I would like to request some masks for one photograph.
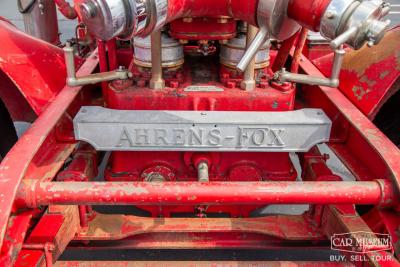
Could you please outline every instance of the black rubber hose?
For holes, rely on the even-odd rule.
[[[38,0],[32,0],[24,7],[22,7],[22,5],[21,0],[17,0],[17,3],[19,12],[23,14],[29,12],[36,2]]]

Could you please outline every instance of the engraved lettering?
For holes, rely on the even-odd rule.
[[[165,129],[156,128],[155,130],[154,128],[155,136],[155,144],[158,145],[164,144],[165,145],[169,145],[169,143],[167,139],[167,130]]]
[[[196,131],[196,129],[195,128],[191,128],[189,131],[189,141],[190,145],[191,145],[195,146],[197,141],[197,145],[203,145],[203,129],[201,129],[201,128]]]
[[[265,136],[266,134],[264,129],[257,129],[253,132],[252,139],[253,143],[258,146],[262,146],[264,144],[265,140]]]
[[[136,144],[141,145],[143,145],[150,144],[148,132],[149,132],[149,129],[135,129],[136,139]],[[140,142],[143,141],[145,142]]]
[[[222,144],[222,137],[221,130],[219,129],[213,129],[209,132],[208,137],[208,143],[213,146],[221,146]]]
[[[128,143],[128,146],[133,147],[134,145],[134,143],[128,131],[125,126],[124,126],[118,142],[117,147],[123,147],[126,142]]]
[[[174,143],[177,145],[185,145],[185,131],[184,129],[176,128],[177,129],[173,129],[174,135]]]
[[[285,146],[285,144],[283,140],[282,139],[281,135],[284,131],[286,129],[271,129],[270,132],[273,137],[273,138],[270,144],[272,146],[276,145],[277,146]]]
[[[249,138],[249,137],[248,133],[244,132],[246,130],[243,128],[239,127],[239,132],[238,145],[242,147],[244,146],[244,141]]]

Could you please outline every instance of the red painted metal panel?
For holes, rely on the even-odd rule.
[[[372,120],[376,115],[382,106],[396,91],[400,89],[400,85],[393,87],[400,78],[400,27],[398,26],[389,31],[383,39],[380,44],[371,48],[366,46],[357,51],[349,51],[344,59],[343,66],[340,76],[340,84],[339,88],[349,100],[367,116]],[[331,70],[332,54],[331,54],[313,61],[324,75],[329,75]]]
[[[66,86],[41,116],[35,122],[32,126],[21,138],[6,157],[0,164],[0,188],[2,188],[0,196],[0,244],[2,245],[5,232],[9,216],[13,205],[13,201],[19,184],[26,174],[27,168],[39,149],[42,145],[70,104],[80,91],[81,87],[73,88]],[[98,63],[95,52],[78,71],[78,75],[85,75],[91,73]]]
[[[0,37],[2,44],[2,49],[0,49],[0,69],[9,77],[24,96],[36,114],[40,114],[55,97],[65,85],[66,73],[63,51],[59,48],[43,41],[34,38],[24,33],[7,21],[0,20]]]

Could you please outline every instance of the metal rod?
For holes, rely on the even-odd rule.
[[[242,89],[247,91],[254,90],[256,86],[255,77],[255,66],[256,62],[255,60],[255,56],[254,56],[247,67],[244,73],[244,78],[241,84]],[[252,25],[248,24],[247,29],[247,33],[246,48],[248,49],[256,36],[258,32],[258,28]]]
[[[298,32],[291,36],[290,38],[283,41],[279,49],[276,57],[271,68],[273,72],[275,72],[279,71],[284,67],[287,60],[290,54],[290,52],[293,46],[298,38],[300,32]]]
[[[265,43],[268,37],[268,30],[265,28],[261,28],[251,43],[246,50],[244,55],[238,64],[237,67],[239,70],[244,71],[250,63],[264,43]]]
[[[15,202],[18,207],[26,207],[33,208],[48,205],[178,205],[217,205],[221,204],[238,205],[269,204],[369,204],[389,206],[395,205],[399,198],[394,188],[390,182],[385,180],[380,180],[365,182],[242,182],[212,182],[208,183],[190,182],[173,182],[159,183],[137,182],[40,182],[36,180],[24,180],[20,185]]]
[[[75,61],[74,50],[71,46],[69,42],[67,42],[65,48],[64,46],[65,61],[66,63],[67,77],[71,79],[76,79],[76,74]]]
[[[150,87],[151,89],[160,90],[164,88],[165,86],[165,81],[163,80],[162,69],[162,47],[161,30],[157,30],[151,34],[151,45],[152,67],[152,77],[150,81]]]
[[[302,55],[304,48],[308,35],[308,29],[303,27],[301,31],[297,42],[295,51],[294,51],[292,63],[291,68],[291,72],[294,73],[298,73],[299,66]]]
[[[335,50],[344,44],[351,38],[356,34],[359,28],[355,26],[353,27],[352,27],[337,37],[333,40],[332,40],[330,44],[331,48]]]

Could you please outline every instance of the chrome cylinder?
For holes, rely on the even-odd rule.
[[[382,0],[369,1],[353,0],[332,0],[324,14],[321,20],[321,34],[328,39],[333,40],[334,38],[334,46],[340,45],[342,39],[347,44],[351,46],[355,49],[359,49],[366,43],[371,46],[378,44],[383,37],[391,22],[383,19],[390,9],[390,7]],[[340,37],[337,41],[336,39]]]
[[[28,34],[35,37],[50,43],[57,45],[60,43],[59,38],[59,34],[58,23],[57,18],[56,7],[54,0],[18,0],[19,9],[23,16],[25,31]]]
[[[242,58],[245,53],[246,49],[246,35],[241,34],[234,38],[229,40],[227,44],[221,47],[220,59],[220,63],[228,67],[232,68],[236,68],[236,67]],[[269,54],[270,40],[267,40],[261,47],[256,54],[255,59],[255,69],[259,69],[264,68],[269,66],[269,58],[270,60]]]
[[[184,54],[183,47],[176,39],[170,38],[167,34],[163,33],[161,36],[161,42],[162,68],[174,68],[182,66],[184,62]],[[149,36],[144,38],[138,37],[134,37],[134,52],[135,56],[134,61],[136,65],[141,67],[152,68],[151,41],[151,37]]]
[[[116,37],[124,39],[129,39],[133,36],[146,36],[157,30],[161,29],[164,25],[167,18],[168,4],[168,0],[84,0],[79,6],[81,15],[84,23],[92,34],[97,38],[105,41]]]

